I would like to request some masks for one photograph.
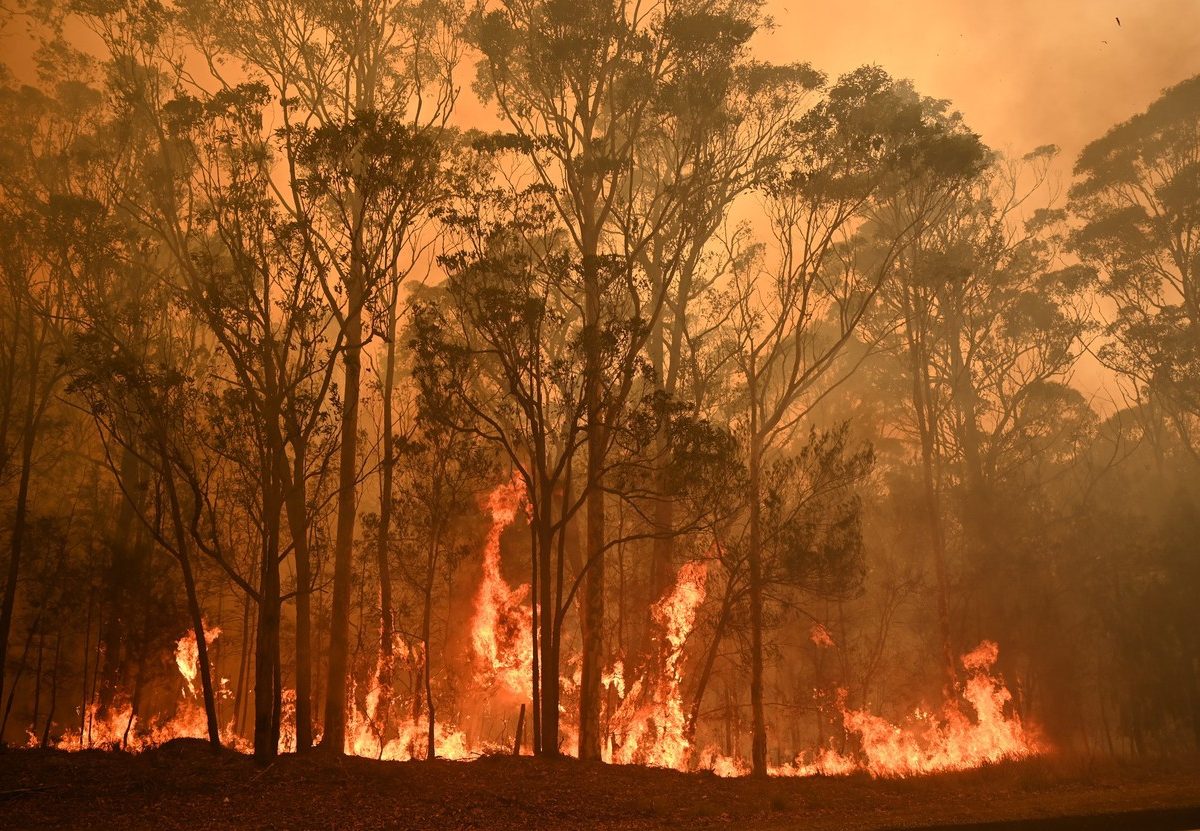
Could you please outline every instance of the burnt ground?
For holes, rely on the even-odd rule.
[[[966,773],[907,780],[873,780],[865,776],[821,779],[726,780],[707,774],[508,757],[485,758],[472,762],[402,763],[286,756],[264,769],[245,757],[183,742],[134,756],[118,752],[0,751],[0,829],[184,829],[188,831],[244,829],[576,829],[803,829],[809,831],[939,828],[973,828],[982,831],[1082,831],[1086,829],[1200,829],[1200,760],[1155,765],[1101,766],[1047,759],[1004,765]]]

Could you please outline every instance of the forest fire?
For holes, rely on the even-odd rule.
[[[998,645],[986,641],[960,659],[969,675],[957,690],[960,697],[943,702],[941,718],[918,708],[906,721],[898,725],[868,711],[841,708],[841,718],[848,737],[860,746],[857,754],[843,754],[831,748],[798,756],[793,763],[772,768],[772,774],[783,776],[839,775],[862,771],[876,777],[895,778],[963,770],[1036,756],[1046,749],[1016,713],[1005,713],[1012,695],[992,670],[998,655]]]
[[[1200,232],[1200,54],[1179,33],[1200,31],[1200,3],[1148,0],[1119,20],[1089,2],[974,4],[937,0],[785,8],[781,0],[18,0],[0,12],[0,124],[0,749],[53,773],[96,765],[215,780],[243,769],[219,827],[328,827],[290,799],[256,815],[260,789],[339,786],[355,776],[435,781],[449,809],[425,827],[595,827],[587,796],[619,781],[646,802],[638,828],[746,819],[750,828],[805,826],[776,808],[798,793],[911,793],[974,781],[990,789],[1092,763],[1166,765],[1200,750]],[[1027,43],[1054,43],[1054,84],[1020,52]],[[381,802],[351,817],[365,831],[392,823]],[[0,801],[60,787],[31,774]],[[481,780],[484,811],[448,791]],[[1029,89],[991,87],[1011,71],[1026,75]],[[545,818],[514,806],[552,805]]]
[[[56,745],[59,749],[74,751],[89,749],[116,749],[139,752],[178,738],[205,738],[207,734],[206,714],[197,681],[201,670],[195,633],[189,630],[177,641],[174,654],[176,668],[183,680],[173,714],[164,718],[142,718],[135,712],[131,697],[126,691],[116,691],[110,705],[104,706],[97,700],[92,700],[81,710],[79,731],[66,731]],[[222,743],[244,752],[251,748],[229,725],[222,730]],[[205,644],[211,645],[221,634],[220,627],[204,627]],[[38,746],[39,738],[31,734],[28,743],[30,747]],[[218,694],[224,697],[229,694],[223,682]]]
[[[1046,749],[1017,715],[1006,712],[1012,695],[993,671],[999,646],[986,641],[960,659],[968,678],[958,687],[959,698],[943,702],[940,716],[918,709],[904,723],[896,724],[866,710],[839,708],[847,738],[858,750],[841,752],[831,747],[800,753],[793,762],[770,767],[772,777],[836,776],[865,772],[875,777],[896,778],[964,770],[1040,754]],[[614,692],[616,704],[607,720],[609,735],[604,761],[684,770],[706,769],[725,777],[749,775],[750,767],[744,759],[724,756],[711,747],[694,755],[683,704],[685,647],[707,593],[708,565],[698,560],[683,565],[671,590],[652,607],[652,617],[659,628],[657,650],[636,679],[628,683],[620,661],[606,674],[606,685]],[[500,535],[515,520],[525,493],[516,479],[494,490],[487,502],[493,521],[485,542],[483,578],[476,599],[471,638],[477,661],[487,662],[478,682],[487,693],[501,691],[519,701],[527,693],[530,653],[512,632],[528,636],[531,611],[525,603],[528,587],[511,590],[499,570]],[[126,697],[102,714],[96,703],[89,704],[79,733],[68,732],[56,746],[63,750],[109,748],[140,752],[176,738],[205,738],[205,716],[196,685],[199,670],[195,636],[189,632],[179,639],[174,653],[183,684],[173,717],[140,723]],[[365,709],[349,709],[346,754],[395,762],[424,758],[429,721],[419,718],[384,724],[378,717],[380,690],[376,683],[365,695]],[[503,749],[493,743],[473,741],[462,731],[442,722],[435,724],[436,756],[450,760],[466,760]],[[245,753],[251,746],[229,728],[222,731],[222,742]],[[294,724],[288,724],[281,735],[280,751],[294,751]],[[826,629],[813,627],[813,640],[823,647],[836,648]],[[209,646],[221,635],[218,627],[204,629]],[[290,719],[294,721],[294,698],[289,694]],[[521,672],[526,673],[526,690],[520,689]]]
[[[661,643],[656,664],[648,667],[646,674],[626,689],[623,680],[616,689],[620,703],[610,720],[612,747],[607,760],[624,764],[638,763],[682,770],[688,769],[690,741],[686,735],[686,721],[682,698],[682,665],[685,644],[694,625],[698,610],[705,598],[707,567],[703,562],[687,563],[680,571],[675,587],[652,608],[652,617],[660,628]],[[621,679],[618,668],[615,678]]]

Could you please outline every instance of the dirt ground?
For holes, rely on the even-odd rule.
[[[0,829],[185,829],[189,830],[270,829],[496,829],[802,829],[809,831],[946,828],[1082,831],[1086,829],[1200,829],[1200,760],[1139,766],[1093,765],[1045,759],[951,775],[905,780],[873,780],[865,776],[820,779],[724,780],[709,774],[496,756],[471,762],[402,763],[286,756],[265,769],[230,751],[216,754],[194,743],[172,744],[137,756],[110,752],[0,751]]]

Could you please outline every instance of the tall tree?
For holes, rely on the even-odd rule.
[[[396,276],[394,257],[411,224],[440,194],[430,183],[438,171],[437,138],[445,128],[458,92],[452,76],[460,48],[453,34],[461,6],[451,0],[362,0],[350,5],[264,0],[252,3],[189,3],[190,25],[218,78],[221,55],[232,54],[245,69],[264,79],[283,118],[281,155],[289,187],[275,191],[281,207],[294,217],[339,330],[341,374],[341,435],[332,612],[323,744],[333,754],[344,750],[349,660],[353,545],[357,521],[363,349],[375,331],[367,319],[381,292]],[[391,632],[391,609],[382,609],[383,630]],[[391,652],[391,636],[380,640],[381,649]]]
[[[730,333],[742,389],[741,425],[748,471],[748,555],[751,652],[752,764],[755,775],[767,775],[767,742],[763,690],[763,467],[770,454],[791,437],[815,401],[851,369],[838,363],[877,294],[890,275],[901,246],[939,211],[947,195],[975,171],[983,156],[978,140],[945,111],[945,104],[920,98],[907,83],[894,81],[879,69],[865,68],[842,77],[796,125],[793,151],[782,163],[764,201],[774,246],[767,255],[753,253],[738,259],[732,278]],[[904,193],[911,208],[903,223],[883,233],[880,255],[868,262],[856,262],[846,241],[884,202],[886,195]]]
[[[1073,237],[1072,247],[1082,260],[1100,271],[1100,289],[1114,306],[1105,323],[1110,341],[1098,351],[1103,362],[1148,391],[1163,408],[1191,455],[1200,457],[1195,438],[1196,420],[1200,415],[1200,288],[1197,271],[1200,254],[1200,126],[1200,76],[1167,89],[1147,110],[1110,129],[1107,134],[1085,147],[1075,165],[1076,182],[1070,190],[1071,208],[1082,225]]]
[[[702,139],[675,156],[660,156],[658,203],[637,221],[621,212],[636,203],[626,197],[641,175],[639,155],[657,150],[651,137],[675,130],[665,125],[687,113],[671,96],[685,96],[702,67],[728,67],[735,63],[760,20],[757,3],[734,0],[717,4],[670,0],[647,3],[613,0],[581,4],[559,0],[503,0],[480,8],[471,37],[483,55],[475,85],[482,96],[495,102],[501,116],[525,144],[535,180],[550,189],[551,203],[566,231],[579,275],[584,334],[585,429],[587,433],[584,494],[587,502],[583,565],[586,575],[582,608],[583,654],[580,693],[580,757],[600,758],[601,679],[604,657],[606,514],[605,459],[632,388],[642,348],[665,303],[667,285],[661,280],[646,297],[635,276],[643,252],[663,226],[673,220],[687,202],[689,170],[704,163],[693,152]],[[605,352],[617,348],[620,358],[606,363]],[[720,89],[708,89],[712,99],[720,98]]]

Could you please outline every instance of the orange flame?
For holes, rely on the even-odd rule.
[[[1017,760],[1041,754],[1045,749],[1035,735],[1023,725],[1018,715],[1004,712],[1012,696],[1001,680],[991,672],[1000,651],[995,643],[986,641],[960,659],[969,676],[958,692],[960,698],[945,701],[941,720],[919,708],[900,726],[866,710],[842,709],[843,726],[862,746],[859,754],[842,754],[831,747],[812,753],[802,753],[791,763],[769,768],[770,774],[780,776],[842,775],[864,771],[875,777],[897,778],[970,769],[1009,760]],[[743,762],[708,750],[702,755],[701,766],[723,776],[745,775],[750,768]],[[964,711],[968,706],[975,713],[972,719]]]
[[[635,763],[686,770],[690,754],[690,743],[686,735],[686,718],[683,707],[681,666],[684,646],[695,624],[697,612],[705,597],[707,566],[702,562],[690,562],[681,567],[675,587],[652,608],[652,618],[663,630],[664,648],[660,665],[651,673],[631,685],[609,723],[614,745],[610,753],[610,761],[626,764]],[[608,678],[620,697],[625,686],[619,663]]]
[[[129,696],[119,695],[102,714],[98,700],[90,702],[84,711],[80,730],[65,735],[55,744],[58,749],[73,751],[91,748],[118,749],[139,752],[178,738],[206,739],[208,735],[207,719],[198,682],[200,669],[197,643],[193,632],[189,631],[176,642],[175,661],[184,682],[174,715],[164,720],[152,718],[144,722],[135,714]],[[236,735],[230,723],[220,730],[222,743],[240,750],[249,749],[247,743]],[[221,628],[204,626],[205,643],[210,646],[220,636]],[[216,692],[217,698],[228,698],[227,679],[220,679]]]
[[[487,507],[492,519],[484,550],[483,577],[476,599],[476,609],[472,624],[472,647],[480,668],[478,681],[485,687],[497,686],[523,701],[532,700],[532,609],[525,604],[531,587],[524,583],[513,590],[505,580],[501,572],[500,542],[503,532],[515,521],[518,511],[526,500],[525,485],[519,474],[514,474],[511,481],[497,487],[488,497]]]
[[[185,681],[188,695],[194,696],[198,694],[196,684],[200,671],[198,646],[194,632],[189,630],[177,643],[175,653],[176,664]],[[215,626],[210,628],[204,623],[203,627],[205,644],[209,648],[221,633],[220,627]]]

